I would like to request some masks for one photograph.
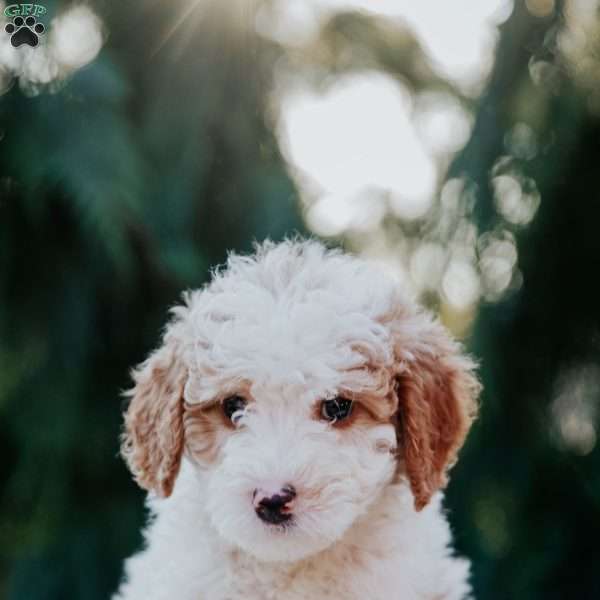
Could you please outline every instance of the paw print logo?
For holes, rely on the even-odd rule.
[[[16,48],[24,44],[35,47],[39,44],[39,36],[44,34],[45,28],[43,24],[38,22],[34,16],[28,16],[25,20],[22,16],[18,16],[13,19],[12,23],[8,23],[5,27],[5,31],[11,36],[11,45]]]

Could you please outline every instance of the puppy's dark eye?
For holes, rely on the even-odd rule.
[[[246,399],[239,395],[234,395],[227,398],[223,401],[223,410],[226,416],[235,424],[239,418],[246,407],[247,403]]]
[[[332,422],[340,421],[351,415],[353,405],[352,401],[338,395],[337,397],[323,401],[321,405],[321,417],[326,420]]]

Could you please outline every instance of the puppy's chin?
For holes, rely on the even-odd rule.
[[[261,562],[297,562],[322,552],[332,545],[343,536],[347,528],[342,528],[338,531],[333,531],[331,527],[324,526],[320,534],[310,532],[318,526],[316,520],[308,528],[301,518],[284,526],[276,526],[264,525],[253,516],[256,523],[251,521],[245,524],[239,523],[239,528],[224,526],[222,521],[213,518],[213,524],[221,536],[228,542]]]
[[[271,525],[263,523],[245,501],[238,502],[230,496],[219,501],[214,496],[208,504],[208,514],[212,525],[221,537],[229,544],[263,562],[296,562],[322,552],[341,539],[350,528],[361,512],[358,506],[350,500],[330,503],[328,506],[317,509],[304,508],[295,513],[291,520],[281,525]]]

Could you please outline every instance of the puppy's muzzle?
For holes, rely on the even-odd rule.
[[[287,485],[274,494],[261,489],[255,489],[253,496],[253,503],[257,516],[264,522],[269,524],[278,525],[288,522],[292,519],[292,515],[293,501],[296,496],[296,489],[291,485]]]

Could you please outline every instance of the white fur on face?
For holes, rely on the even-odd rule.
[[[337,429],[331,425],[315,420],[312,403],[308,397],[298,396],[296,390],[282,387],[262,394],[241,421],[239,426],[222,447],[219,460],[207,473],[207,508],[212,524],[226,540],[264,561],[294,561],[324,549],[340,538],[357,517],[365,512],[394,474],[395,460],[386,448],[395,446],[395,431],[391,425],[365,427],[357,425],[355,431]],[[255,489],[279,489],[288,484],[293,485],[297,492],[290,524],[275,526],[263,523],[254,512],[252,494]]]
[[[393,287],[381,273],[360,261],[341,255],[330,255],[323,261],[324,248],[318,244],[284,245],[269,247],[256,261],[241,257],[230,259],[227,270],[206,289],[188,296],[188,308],[182,323],[187,336],[186,355],[190,376],[185,387],[185,401],[190,405],[204,405],[237,392],[249,399],[249,408],[235,430],[218,425],[210,461],[196,460],[207,492],[206,507],[215,528],[229,542],[264,560],[295,560],[324,549],[338,539],[378,496],[395,473],[396,431],[390,420],[363,419],[349,426],[331,425],[318,419],[320,402],[339,393],[379,391],[382,385],[380,372],[372,373],[368,366],[390,367],[394,358],[388,331],[376,319],[390,307]],[[277,490],[290,483],[297,490],[292,521],[283,528],[266,524],[256,516],[252,501],[253,490],[266,488]]]

